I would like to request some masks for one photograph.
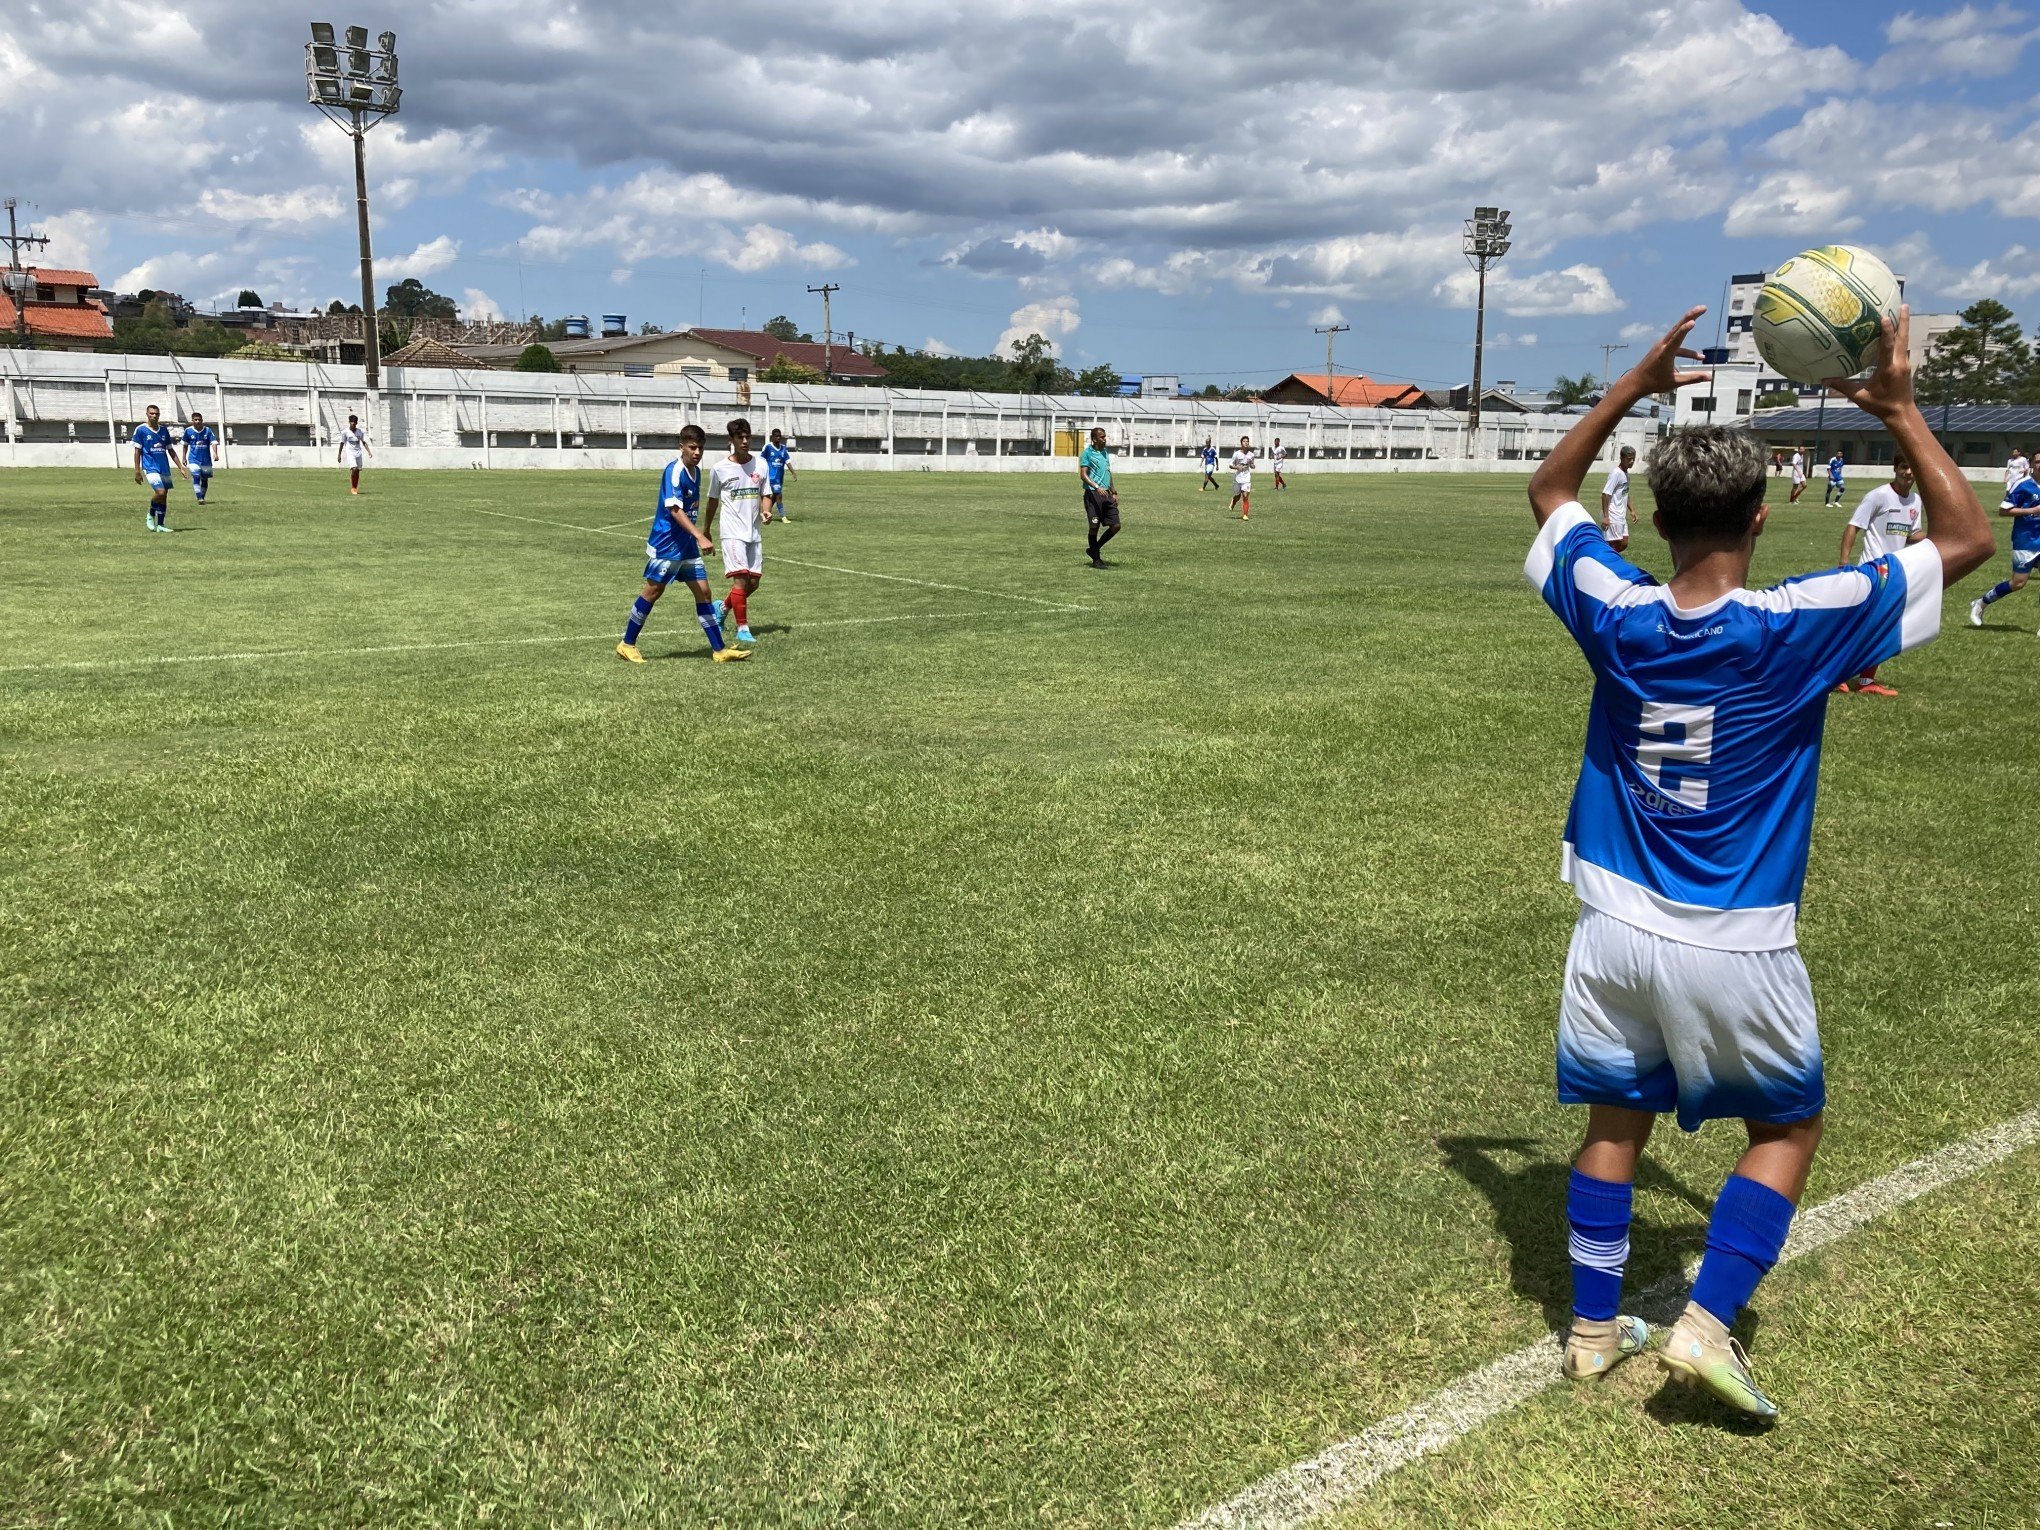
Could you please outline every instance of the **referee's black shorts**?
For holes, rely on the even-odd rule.
[[[1087,487],[1084,491],[1084,504],[1087,522],[1093,528],[1103,527],[1118,528],[1121,524],[1119,507],[1115,495]]]

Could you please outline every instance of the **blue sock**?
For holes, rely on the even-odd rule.
[[[642,628],[652,611],[653,603],[641,595],[634,602],[623,636],[623,642],[627,645],[634,645]]]
[[[151,514],[157,525],[164,525],[167,521],[167,503],[152,501],[151,506]]]
[[[2013,593],[2013,587],[2008,579],[2000,582],[1982,596],[1983,605],[1987,606]]]
[[[725,646],[719,621],[716,603],[712,601],[697,601],[695,607],[698,620],[707,638],[712,651],[719,651]]]
[[[1629,1184],[1599,1180],[1574,1169],[1570,1176],[1567,1199],[1567,1215],[1571,1231],[1569,1246],[1574,1292],[1573,1310],[1577,1318],[1589,1321],[1608,1321],[1617,1317],[1624,1269],[1628,1254],[1634,1188]]]
[[[1693,1286],[1691,1300],[1731,1328],[1765,1274],[1774,1266],[1785,1244],[1795,1205],[1778,1192],[1740,1175],[1732,1175],[1726,1182],[1713,1208],[1701,1268]]]

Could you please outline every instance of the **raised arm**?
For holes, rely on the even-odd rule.
[[[1678,370],[1680,359],[1700,360],[1698,354],[1683,345],[1705,307],[1694,307],[1648,351],[1642,359],[1611,386],[1600,401],[1574,425],[1534,473],[1528,491],[1533,516],[1539,527],[1562,506],[1576,501],[1602,446],[1631,408],[1645,398],[1706,380],[1706,372]]]
[[[1883,359],[1868,380],[1827,379],[1828,388],[1880,420],[1912,462],[1926,520],[1925,539],[1934,543],[1942,558],[1944,585],[1952,585],[1981,566],[1994,554],[1995,544],[1990,525],[1972,487],[1930,431],[1915,401],[1909,349],[1909,308],[1901,307],[1897,321],[1884,324]]]

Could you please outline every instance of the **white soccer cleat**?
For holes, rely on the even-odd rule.
[[[1983,623],[1983,614],[1985,607],[1985,601],[1980,597],[1971,602],[1969,609],[1969,622],[1972,627],[1981,627]]]
[[[1580,1381],[1596,1379],[1605,1375],[1616,1366],[1644,1350],[1651,1331],[1642,1319],[1627,1314],[1614,1319],[1598,1322],[1576,1319],[1567,1335],[1562,1360],[1562,1374],[1569,1380]]]

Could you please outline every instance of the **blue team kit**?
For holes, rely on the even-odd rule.
[[[792,454],[790,447],[769,442],[759,453],[766,466],[770,487],[776,493],[782,489],[784,472]]]
[[[678,580],[707,581],[706,565],[698,542],[684,527],[675,513],[676,509],[698,526],[699,471],[686,468],[676,457],[662,473],[652,528],[646,546],[648,560],[643,578],[662,585]]]
[[[2040,485],[2030,473],[2011,488],[2002,502],[2001,508],[2032,513],[2015,515],[2012,522],[2012,566],[2015,573],[2030,573],[2040,561]]]
[[[151,489],[168,490],[172,481],[172,468],[169,450],[172,438],[168,427],[152,427],[143,424],[135,426],[131,443],[140,450],[140,468]]]

